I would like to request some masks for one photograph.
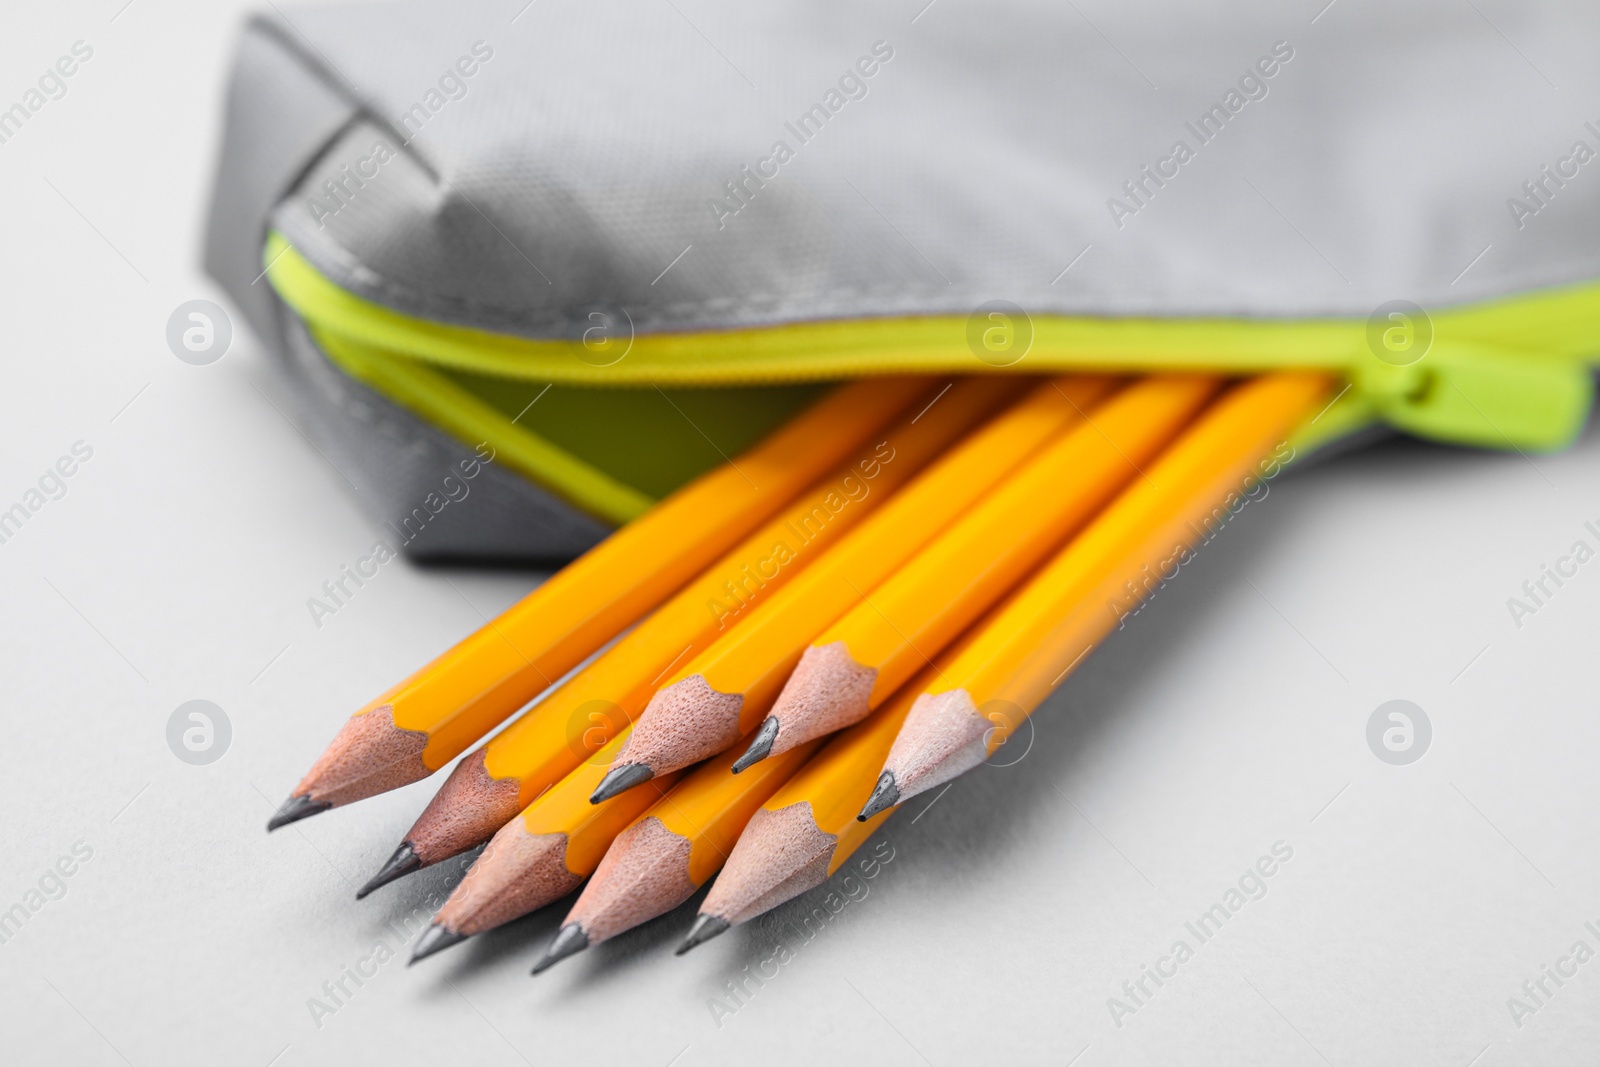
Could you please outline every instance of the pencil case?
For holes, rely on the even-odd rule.
[[[1574,439],[1591,407],[1600,308],[1600,127],[1550,106],[1546,64],[1600,31],[1600,9],[1522,10],[1497,34],[1469,7],[1430,0],[1382,11],[1326,9],[1312,21],[1268,3],[1163,4],[1134,16],[1049,4],[728,3],[571,5],[506,2],[277,9],[247,22],[234,58],[204,251],[206,268],[273,352],[302,426],[412,556],[552,560],[570,557],[789,417],[829,382],[860,375],[1330,368],[1348,385],[1295,439],[1300,453],[1389,431],[1484,448],[1551,451]],[[1600,75],[1575,61],[1558,70],[1572,100]]]

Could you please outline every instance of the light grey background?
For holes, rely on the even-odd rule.
[[[1590,961],[1518,1028],[1506,1001],[1600,922],[1593,651],[1600,562],[1590,563],[1518,629],[1505,602],[1600,520],[1600,440],[1592,433],[1564,456],[1527,458],[1396,443],[1282,480],[1243,513],[1040,713],[1034,748],[1013,768],[977,770],[930,806],[920,798],[882,831],[896,856],[815,939],[799,947],[794,904],[681,960],[669,951],[690,915],[673,915],[532,980],[525,971],[562,916],[560,906],[408,972],[396,958],[320,1018],[310,1002],[380,945],[401,951],[394,924],[424,917],[451,874],[434,871],[356,904],[351,891],[386,855],[434,788],[432,781],[266,836],[262,823],[352,708],[516,599],[538,579],[533,573],[417,569],[395,561],[318,629],[305,601],[378,538],[347,486],[287,419],[264,353],[242,327],[225,359],[202,368],[174,359],[163,336],[170,311],[191,298],[221,299],[194,267],[225,66],[239,5],[110,0],[31,7],[0,34],[0,102],[8,104],[77,39],[95,56],[0,153],[4,375],[0,399],[0,508],[15,502],[80,439],[94,455],[0,552],[0,688],[7,746],[1,789],[0,912],[21,901],[77,842],[94,853],[0,950],[0,1038],[6,1063],[291,1065],[396,1062],[692,1064],[866,1059],[885,1064],[1027,1063],[1556,1064],[1588,1062],[1600,1036],[1600,962]],[[1106,1002],[1168,947],[1278,840],[1295,853],[1254,900],[1118,1028]],[[1364,739],[1372,710],[1403,697],[1431,716],[1433,748],[1409,767],[1381,763]],[[213,700],[231,717],[231,750],[207,767],[181,763],[165,742],[172,710],[193,699]],[[708,1003],[783,939],[795,958],[719,1026]],[[1122,12],[1106,3],[1079,7],[1114,41]],[[1369,17],[1369,0],[1340,0],[1321,20]],[[1490,35],[1514,5],[1475,0]],[[1558,84],[1567,59],[1541,56]]]

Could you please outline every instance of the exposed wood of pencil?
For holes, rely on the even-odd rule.
[[[778,729],[755,735],[767,749],[753,748],[735,768],[861,720],[1098,511],[1193,418],[1223,383],[1211,375],[1175,374],[1149,377],[1125,388],[1091,410],[1084,423],[1068,431],[1017,471],[808,646],[769,714]]]
[[[1114,387],[1116,380],[1106,376],[1074,376],[1048,380],[962,441],[785,587],[699,655],[681,665],[640,714],[625,757],[659,772],[684,766],[719,753],[758,725],[807,644],[1018,466],[1061,433]]]
[[[926,377],[859,382],[838,389],[733,461],[691,482],[559,572],[509,610],[355,713],[299,784],[268,828],[407,784],[438,769],[655,605],[793,498],[803,487],[843,460],[927,390]]]
[[[721,867],[755,810],[791,777],[820,746],[820,740],[765,762],[751,774],[735,776],[728,771],[736,753],[730,750],[696,769],[617,836],[533,973],[538,973],[553,963],[668,912],[684,902]]]
[[[1188,558],[1192,546],[1284,459],[1275,449],[1326,398],[1328,378],[1310,373],[1271,374],[1237,386],[1219,400],[1135,483],[1006,604],[914,703],[861,817],[936,787],[983,762],[1118,623]]]
[[[688,947],[707,939],[706,930],[719,932],[747,921],[824,882],[894,809],[888,809],[865,823],[854,818],[873,788],[873,779],[919,692],[936,676],[939,667],[966,645],[965,638],[867,719],[836,736],[754,813],[704,901]]]
[[[624,697],[609,692],[606,698],[625,706],[622,713],[629,721],[639,714],[667,673],[714,641],[720,633],[736,630],[769,597],[781,594],[781,587],[804,576],[848,531],[894,500],[897,491],[975,425],[1024,389],[1023,379],[971,378],[959,381],[889,429],[873,453],[800,498],[761,533],[751,537],[748,562],[730,575],[710,575],[698,596],[686,594],[674,602],[684,617],[676,640],[659,642],[665,653]],[[597,801],[649,778],[655,771],[646,763],[634,759],[632,740],[596,793]],[[692,640],[681,639],[692,628]],[[501,773],[491,762],[490,773]],[[654,618],[640,627],[654,626]]]
[[[804,572],[833,543],[868,516],[960,434],[1022,388],[1022,382],[988,378],[958,382],[930,410],[913,403],[898,421],[860,447],[843,465],[806,489],[769,521],[709,567],[609,649],[485,745],[462,760],[409,831],[394,856],[362,891],[462,852],[488,840],[517,813],[612,738],[641,711],[665,674],[713,641],[723,625],[738,627],[739,619]],[[787,546],[783,563],[765,567],[780,544]],[[919,398],[928,402],[944,386],[936,385]]]
[[[646,786],[601,805],[591,805],[588,797],[604,772],[604,764],[583,764],[500,829],[435,915],[430,929],[444,930],[452,944],[509,922],[566,896],[594,871],[615,837],[645,809],[671,789],[679,775],[668,773]]]

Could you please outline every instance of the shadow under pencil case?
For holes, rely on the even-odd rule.
[[[1329,368],[1349,386],[1297,439],[1307,450],[1385,427],[1452,443],[1530,451],[1566,445],[1588,417],[1600,318],[1600,126],[1552,105],[1554,76],[1572,100],[1600,99],[1600,74],[1579,47],[1600,33],[1600,8],[1498,11],[1494,28],[1469,6],[1436,1],[1304,16],[1261,1],[1083,12],[1058,4],[727,3],[370,5],[292,10],[250,20],[235,57],[206,244],[206,266],[275,350],[306,428],[414,556],[568,558],[787,418],[832,379],[874,374]]]

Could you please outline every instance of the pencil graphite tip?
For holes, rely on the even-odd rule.
[[[424,932],[415,945],[407,967],[436,953],[468,939],[469,935],[452,930],[435,922]]]
[[[266,824],[269,832],[327,810],[332,807],[332,803],[315,801],[308,795],[295,795],[288,798]]]
[[[629,763],[613,767],[603,778],[589,800],[594,804],[598,804],[610,799],[655,777],[655,773],[647,764]]]
[[[546,950],[545,954],[533,967],[531,973],[537,975],[562,960],[578,953],[589,947],[589,939],[579,923],[571,923],[563,926]]]
[[[893,770],[884,770],[880,776],[871,795],[862,808],[857,817],[858,821],[864,822],[883,811],[895,806],[900,801],[900,794]]]
[[[766,758],[770,753],[780,731],[780,721],[775,717],[769,716],[761,724],[747,749],[732,765],[732,772],[737,774]]]
[[[695,924],[676,951],[675,955],[681,956],[699,945],[716,937],[730,929],[732,924],[726,920],[712,914],[702,913],[697,916]]]
[[[423,863],[410,842],[406,841],[399,846],[379,871],[375,874],[356,892],[356,899],[362,899],[373,891],[423,867]]]

